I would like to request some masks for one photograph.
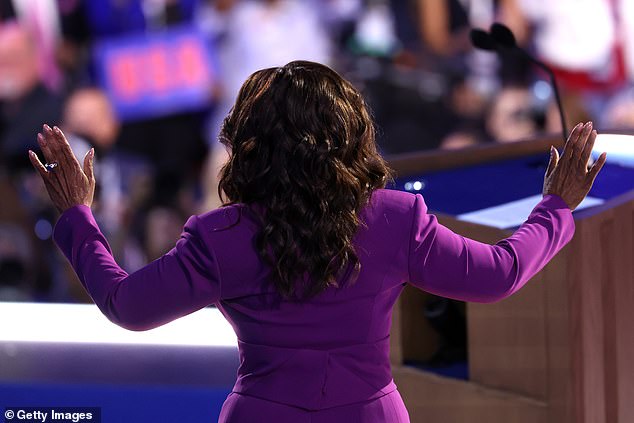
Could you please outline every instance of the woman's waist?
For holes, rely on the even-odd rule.
[[[389,358],[389,336],[375,342],[343,346],[325,350],[301,348],[290,348],[250,343],[239,340],[240,365],[234,391],[266,398],[309,409],[320,409],[326,406],[341,405],[365,400],[390,392],[394,389]]]
[[[308,407],[301,403],[292,399],[277,397],[274,398],[270,395],[261,396],[256,393],[232,390],[231,394],[243,396],[249,398],[254,398],[300,409],[306,411],[318,411],[341,407],[360,406],[379,400],[387,395],[400,395],[400,394],[395,383],[392,378],[388,384],[368,397],[348,402],[339,401],[335,403],[328,403],[323,400],[321,408]]]

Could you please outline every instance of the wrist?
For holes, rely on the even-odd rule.
[[[565,201],[561,195],[554,193],[544,193],[542,198],[546,199],[546,197],[552,198],[553,201],[557,202],[561,205],[563,206],[564,205],[572,211],[574,209],[566,200]]]

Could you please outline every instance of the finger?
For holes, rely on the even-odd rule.
[[[50,141],[48,137],[41,133],[38,133],[37,140],[43,155],[46,162],[52,162],[56,161],[54,152],[51,149]]]
[[[70,163],[77,167],[79,169],[81,169],[79,162],[72,149],[68,141],[63,133],[59,127],[55,126],[52,130],[56,140],[57,147],[62,154],[68,159]]]
[[[606,161],[607,156],[607,152],[603,152],[599,157],[598,159],[593,165],[586,176],[589,178],[590,184],[591,186],[599,172],[602,168]]]
[[[37,156],[33,151],[29,150],[29,158],[31,162],[36,169],[40,174],[44,183],[46,189],[52,201],[56,204],[56,199],[61,198],[61,194],[59,189],[56,184],[56,180],[51,178],[51,172],[48,172]]]
[[[44,144],[48,150],[51,157],[45,155],[48,162],[55,161],[60,165],[56,172],[60,174],[64,174],[74,168],[69,167],[68,158],[60,143],[60,141],[57,136],[49,125],[45,124],[43,126],[43,132]],[[70,163],[72,166],[72,161]]]
[[[52,153],[54,161],[60,161],[62,152],[58,144],[59,144],[55,134],[54,134],[52,129],[49,125],[45,124],[43,126],[43,135],[47,146],[50,152]]]
[[[571,162],[571,164],[577,164],[587,137],[591,130],[591,122],[586,122],[581,128],[579,135],[576,139],[571,142],[570,149],[570,155],[568,158]]]
[[[58,128],[54,131],[49,125],[43,125],[45,141],[49,148],[52,152],[54,159],[58,164],[58,166],[53,173],[56,180],[56,189],[58,189],[60,197],[67,201],[71,197],[77,182],[77,177],[81,175],[82,171],[80,166],[66,139]]]
[[[29,150],[29,158],[31,162],[34,167],[40,174],[42,178],[44,178],[48,176],[47,174],[48,172],[37,156],[33,151]]]
[[[557,151],[551,144],[551,148],[550,153],[551,153],[549,162],[548,167],[546,173],[546,177],[549,177],[552,173],[556,167],[559,159],[559,156]]]
[[[64,179],[71,177],[77,173],[81,172],[81,168],[69,144],[61,131],[58,127],[51,128],[47,125],[44,125],[45,134],[49,145],[60,165],[59,173],[63,176]]]
[[[597,132],[595,129],[590,134],[590,135],[585,144],[581,157],[581,164],[583,168],[587,170],[588,164],[595,141],[596,140]]]
[[[584,163],[582,159],[584,149],[590,136],[592,132],[592,122],[587,122],[584,126],[582,134],[577,141],[574,146],[574,154],[575,158],[574,160],[577,168],[582,169],[585,173],[586,169],[586,165],[587,161]]]
[[[84,158],[84,172],[88,179],[92,182],[94,181],[94,148],[91,148],[86,154]]]
[[[47,156],[45,149],[44,151],[47,162],[56,162],[58,165],[53,173],[57,179],[61,188],[65,187],[66,191],[70,192],[70,188],[69,177],[73,176],[72,168],[69,164],[67,158],[62,150],[59,146],[59,141],[50,126],[44,123],[43,128],[43,140],[42,144],[49,152]]]
[[[580,135],[583,129],[583,123],[580,122],[574,127],[565,143],[564,147],[562,152],[561,159],[567,160],[569,155],[571,151],[571,147]]]

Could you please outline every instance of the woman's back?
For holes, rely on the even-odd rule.
[[[407,233],[411,226],[411,209],[414,195],[388,190],[377,190],[372,197],[371,204],[362,211],[361,218],[365,225],[361,227],[353,241],[362,265],[356,283],[338,288],[332,287],[306,301],[292,301],[283,299],[269,279],[269,272],[252,246],[257,227],[250,210],[241,205],[232,206],[201,216],[210,245],[223,246],[214,248],[221,276],[221,300],[216,304],[231,323],[238,337],[241,357],[241,365],[234,391],[313,410],[359,402],[394,391],[389,363],[389,335],[393,305],[401,292],[407,278]]]
[[[439,225],[434,216],[427,213],[422,197],[399,191],[380,189],[373,192],[370,202],[359,215],[363,223],[354,238],[354,246],[362,266],[356,284],[332,287],[305,302],[284,300],[270,280],[270,272],[252,245],[258,227],[252,211],[243,205],[234,205],[200,216],[199,230],[204,234],[205,244],[213,249],[220,279],[220,299],[216,304],[234,328],[239,341],[241,363],[234,392],[313,410],[345,405],[384,395],[396,389],[392,379],[389,358],[389,335],[393,306],[408,281],[420,288],[458,299],[478,301],[496,301],[517,291],[570,240],[574,232],[574,224],[570,210],[560,197],[546,196],[515,237],[492,246],[464,238]]]
[[[241,327],[236,327],[238,338],[254,343],[292,348],[326,349],[375,341],[389,335],[388,311],[407,280],[408,231],[411,227],[414,196],[403,192],[388,190],[376,190],[370,204],[360,214],[365,226],[360,227],[354,239],[355,249],[361,262],[361,268],[356,283],[337,288],[331,287],[306,301],[283,300],[270,280],[270,272],[252,245],[258,229],[251,210],[243,205],[230,206],[202,215],[199,227],[203,227],[220,266],[222,301],[218,304],[228,312],[228,316],[241,321]],[[372,308],[377,301],[381,301],[383,315],[378,316]]]

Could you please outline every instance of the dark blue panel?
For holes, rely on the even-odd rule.
[[[421,193],[431,211],[452,215],[457,215],[517,200],[541,193],[545,171],[548,161],[548,153],[488,163],[454,169],[424,173],[396,179],[394,189]],[[634,169],[613,164],[606,164],[597,178],[589,196],[607,200],[634,189]],[[406,189],[406,183],[422,182],[421,190]]]

